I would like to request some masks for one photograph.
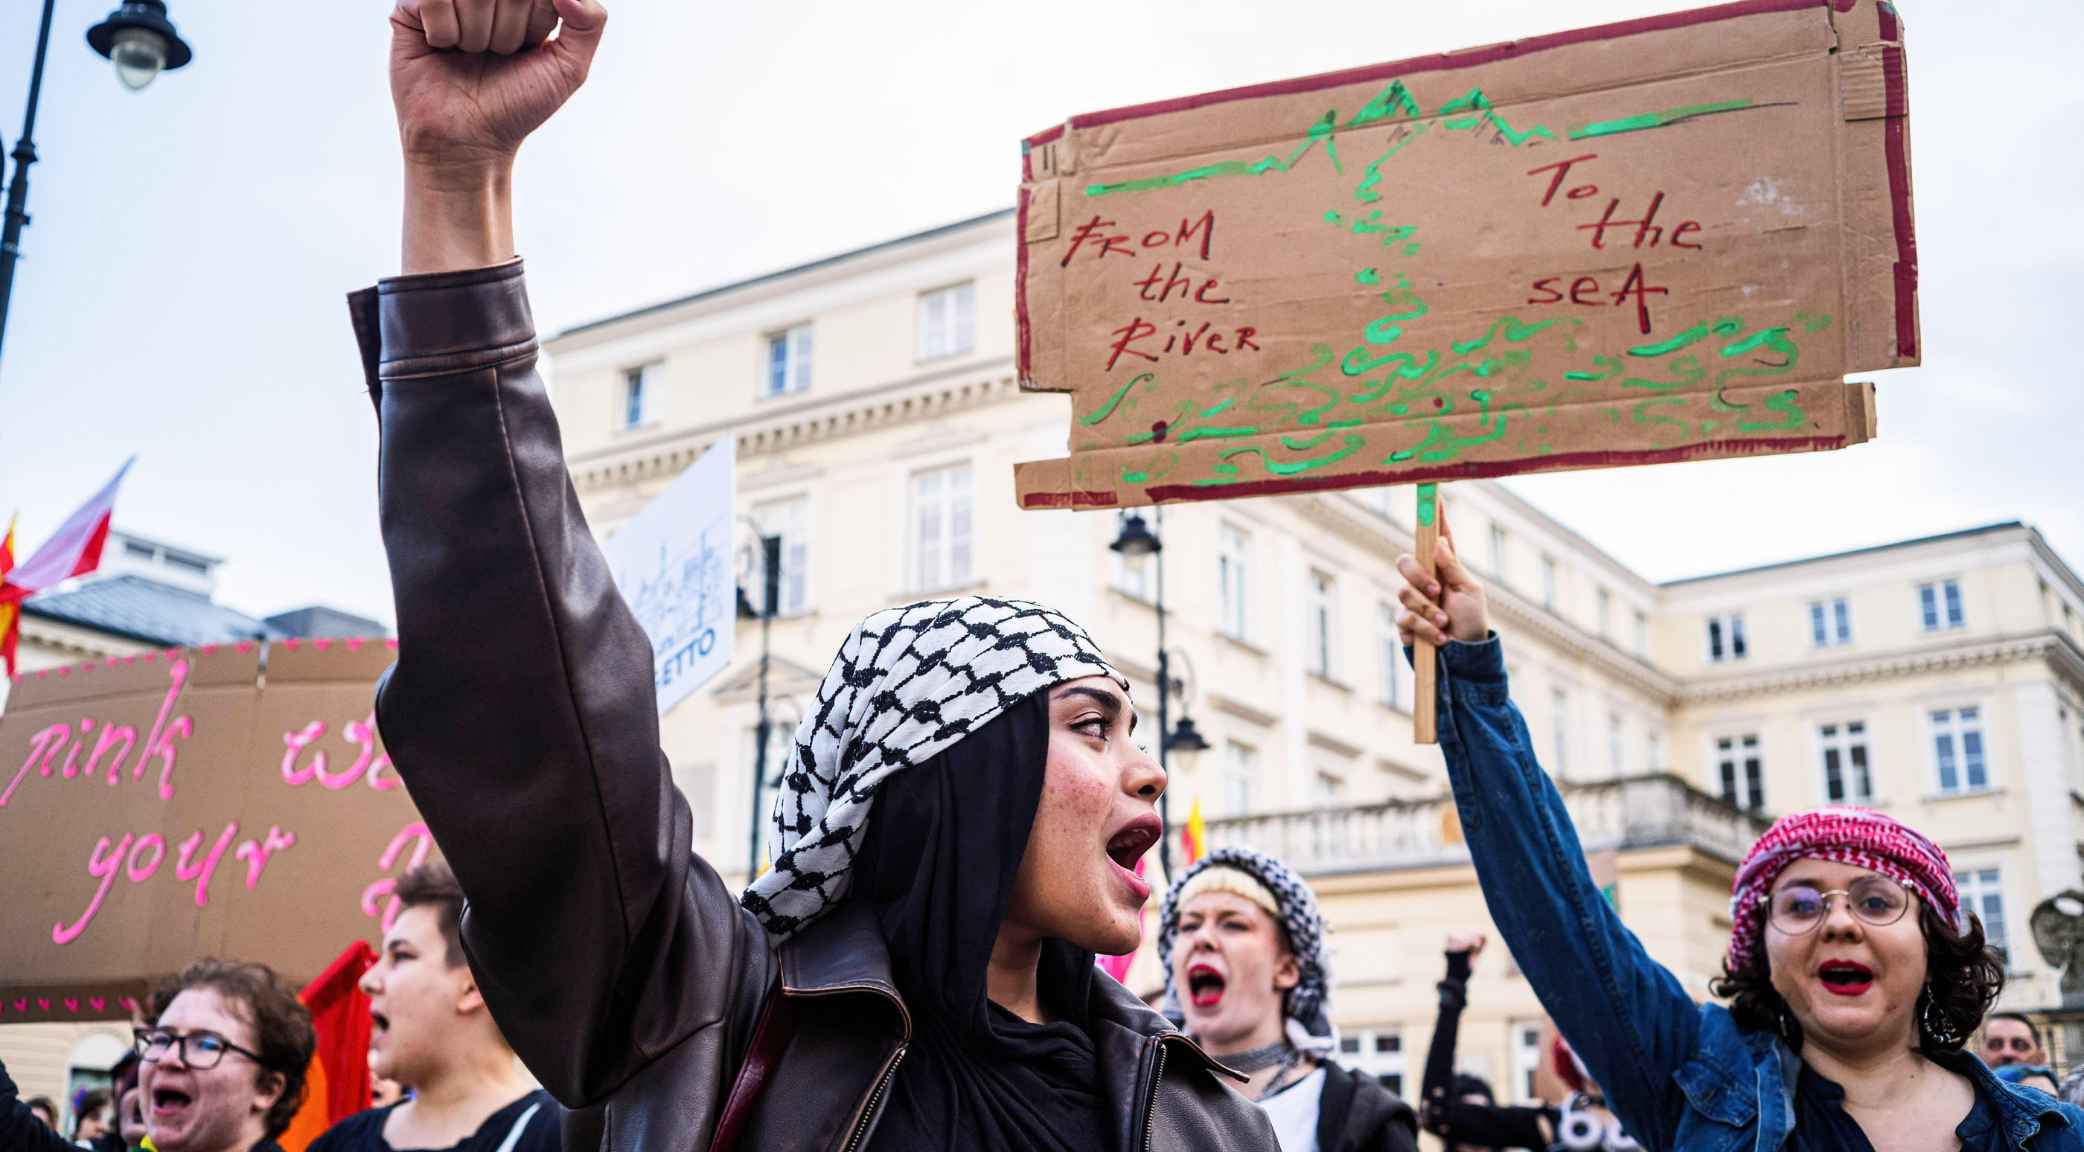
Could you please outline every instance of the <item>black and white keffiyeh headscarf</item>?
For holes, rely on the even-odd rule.
[[[1330,955],[1325,939],[1326,925],[1311,889],[1298,875],[1277,860],[1246,847],[1228,846],[1216,849],[1189,866],[1167,892],[1162,906],[1157,945],[1166,983],[1160,1011],[1177,1023],[1184,1018],[1173,976],[1172,952],[1179,933],[1181,894],[1196,876],[1215,867],[1239,871],[1263,886],[1279,906],[1275,914],[1283,927],[1299,970],[1299,982],[1283,996],[1289,1041],[1303,1051],[1328,1052],[1337,1040],[1329,1018]]]
[[[929,601],[871,614],[845,639],[797,733],[793,761],[784,776],[772,815],[776,854],[771,869],[751,883],[740,899],[776,939],[789,937],[840,901],[849,891],[853,859],[863,842],[875,793],[885,778],[940,753],[1030,694],[1072,679],[1103,674],[1129,687],[1082,628],[1056,610],[1028,601],[973,596]]]

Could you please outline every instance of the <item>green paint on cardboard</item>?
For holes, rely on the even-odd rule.
[[[1420,526],[1431,526],[1435,521],[1437,509],[1437,483],[1420,483],[1417,488],[1417,517]]]
[[[1613,120],[1589,123],[1571,128],[1567,134],[1569,139],[1577,140],[1658,128],[1683,120],[1695,117],[1745,109],[1754,105],[1749,97],[1735,100],[1711,102],[1680,106]]]
[[[1155,373],[1143,373],[1131,379],[1107,399],[1099,409],[1079,421],[1082,425],[1091,426],[1104,421],[1112,414],[1119,403],[1136,384],[1155,377]]]

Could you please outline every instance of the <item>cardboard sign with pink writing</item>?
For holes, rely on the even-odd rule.
[[[1751,0],[1714,8],[1082,116],[1025,141],[1017,304],[1023,387],[1073,394],[1070,457],[1017,466],[1023,507],[1105,507],[1846,447],[1875,434],[1872,388],[1845,375],[1919,362],[1902,21],[1884,0]]]
[[[25,673],[15,681],[0,727],[0,965],[0,1023],[122,1017],[155,979],[207,954],[267,962],[298,983],[313,977],[355,937],[379,940],[395,878],[427,856],[433,844],[373,730],[374,683],[395,654],[384,640],[304,640],[173,650]]]

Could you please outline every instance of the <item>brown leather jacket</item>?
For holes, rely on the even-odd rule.
[[[533,1073],[568,1109],[567,1148],[851,1152],[869,1140],[881,1098],[905,1051],[911,1027],[877,925],[864,907],[844,905],[777,948],[692,845],[691,812],[659,747],[650,646],[618,594],[570,486],[551,403],[536,370],[537,347],[519,259],[493,268],[391,279],[349,297],[354,325],[381,425],[380,507],[398,617],[399,659],[378,687],[376,711],[388,751],[469,899],[462,936],[493,1016]],[[1097,979],[1089,1008],[1120,1152],[1272,1152],[1275,1138],[1263,1113],[1218,1079],[1229,1073],[1117,984]]]

